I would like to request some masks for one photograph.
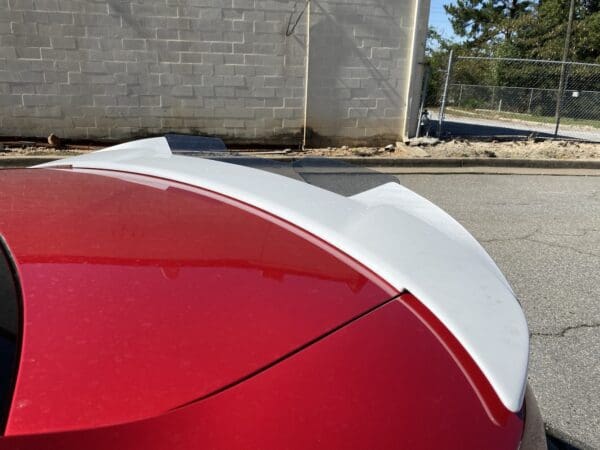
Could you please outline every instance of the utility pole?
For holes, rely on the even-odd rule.
[[[556,123],[554,137],[558,136],[562,103],[563,92],[565,87],[566,69],[566,62],[568,58],[574,13],[575,5],[575,0],[571,0],[570,5],[565,42],[562,61],[559,85],[557,96],[555,119]]]

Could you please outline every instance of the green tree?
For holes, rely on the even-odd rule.
[[[448,63],[448,56],[452,45],[451,41],[444,38],[434,27],[429,27],[426,45],[426,55],[427,69],[429,72],[429,80],[427,92],[426,105],[430,106],[434,106],[438,104],[441,94],[441,87],[445,69]]]
[[[473,55],[483,55],[557,60],[562,58],[570,0],[457,0],[444,6],[449,16],[455,33],[464,39],[459,47]],[[589,62],[600,62],[600,0],[577,0],[569,56],[570,60]]]
[[[538,3],[534,11],[524,22],[517,44],[529,58],[561,60],[563,53],[570,0],[543,0]],[[598,62],[600,58],[600,0],[578,0],[576,4],[574,20],[568,59],[586,62]]]
[[[523,18],[531,14],[534,4],[533,0],[456,0],[456,2],[444,5],[445,10],[449,16],[454,32],[459,36],[465,39],[462,46],[488,54],[492,53],[500,48],[509,48],[513,46],[515,38],[518,34]]]
[[[427,106],[438,106],[441,98],[442,90],[447,70],[450,50],[454,51],[455,56],[472,54],[471,50],[465,47],[460,43],[454,40],[445,38],[434,28],[430,27],[428,34],[426,49],[426,60],[430,75],[426,102]],[[453,72],[453,76],[462,80],[467,83],[476,83],[489,75],[487,72],[487,64],[484,62],[475,62],[474,64],[464,65],[454,65]]]

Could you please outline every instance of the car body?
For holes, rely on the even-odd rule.
[[[428,449],[437,448],[490,449],[543,448],[543,430],[533,395],[527,390],[528,332],[524,315],[507,281],[481,246],[455,221],[437,207],[395,182],[346,197],[282,176],[226,162],[173,154],[166,138],[152,138],[129,143],[29,169],[4,170],[0,174],[2,256],[0,263],[5,304],[3,375],[4,429],[0,449],[78,448],[202,449]]]

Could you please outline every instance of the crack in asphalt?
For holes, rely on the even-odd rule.
[[[538,227],[535,230],[527,234],[528,235],[514,237],[502,238],[480,239],[479,238],[479,242],[483,243],[504,242],[517,241],[522,240],[526,240],[532,237],[540,231]]]
[[[527,241],[551,247],[570,250],[577,253],[596,258],[600,258],[600,255],[593,252],[578,249],[568,245],[557,243],[549,242],[533,238],[538,233],[545,235],[552,236],[563,236],[582,237],[589,233],[600,232],[600,230],[593,228],[584,228],[580,234],[541,232],[540,228],[537,228],[526,235],[508,238],[483,239],[479,241],[485,243],[519,241]],[[593,322],[567,326],[555,332],[532,332],[530,336],[543,337],[565,337],[566,333],[583,329],[600,328],[600,322]]]
[[[576,237],[583,237],[591,233],[596,233],[600,232],[600,229],[590,228],[585,228],[583,229],[583,233],[568,233],[548,232],[544,232],[544,234],[552,236]]]
[[[597,258],[600,258],[600,254],[590,251],[585,251],[569,245],[535,239],[533,237],[539,233],[543,235],[556,236],[561,236],[582,237],[589,233],[600,232],[598,229],[582,229],[584,230],[582,234],[553,233],[549,232],[540,233],[540,229],[538,228],[526,235],[507,238],[480,239],[481,243],[507,242],[514,241],[527,241],[544,245],[551,247],[570,250],[580,254]]]
[[[571,246],[543,241],[529,238],[523,240],[525,240],[557,248],[567,249],[580,254],[597,258],[600,258],[600,254],[595,254],[597,253],[581,250]]]
[[[573,331],[577,331],[583,329],[600,328],[600,322],[593,322],[591,323],[586,323],[564,327],[560,331],[556,332],[532,332],[530,336],[545,337],[564,337],[567,332]]]

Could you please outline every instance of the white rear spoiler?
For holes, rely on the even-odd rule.
[[[290,222],[320,238],[354,258],[400,291],[409,290],[451,331],[482,370],[502,402],[510,411],[517,412],[521,407],[525,390],[528,359],[528,331],[524,315],[507,281],[485,251],[465,229],[443,211],[415,193],[395,183],[390,183],[348,198],[296,180],[254,169],[212,160],[173,155],[165,138],[152,138],[131,142],[88,154],[43,164],[35,167],[65,167],[122,171],[173,180],[217,192],[252,205]]]

